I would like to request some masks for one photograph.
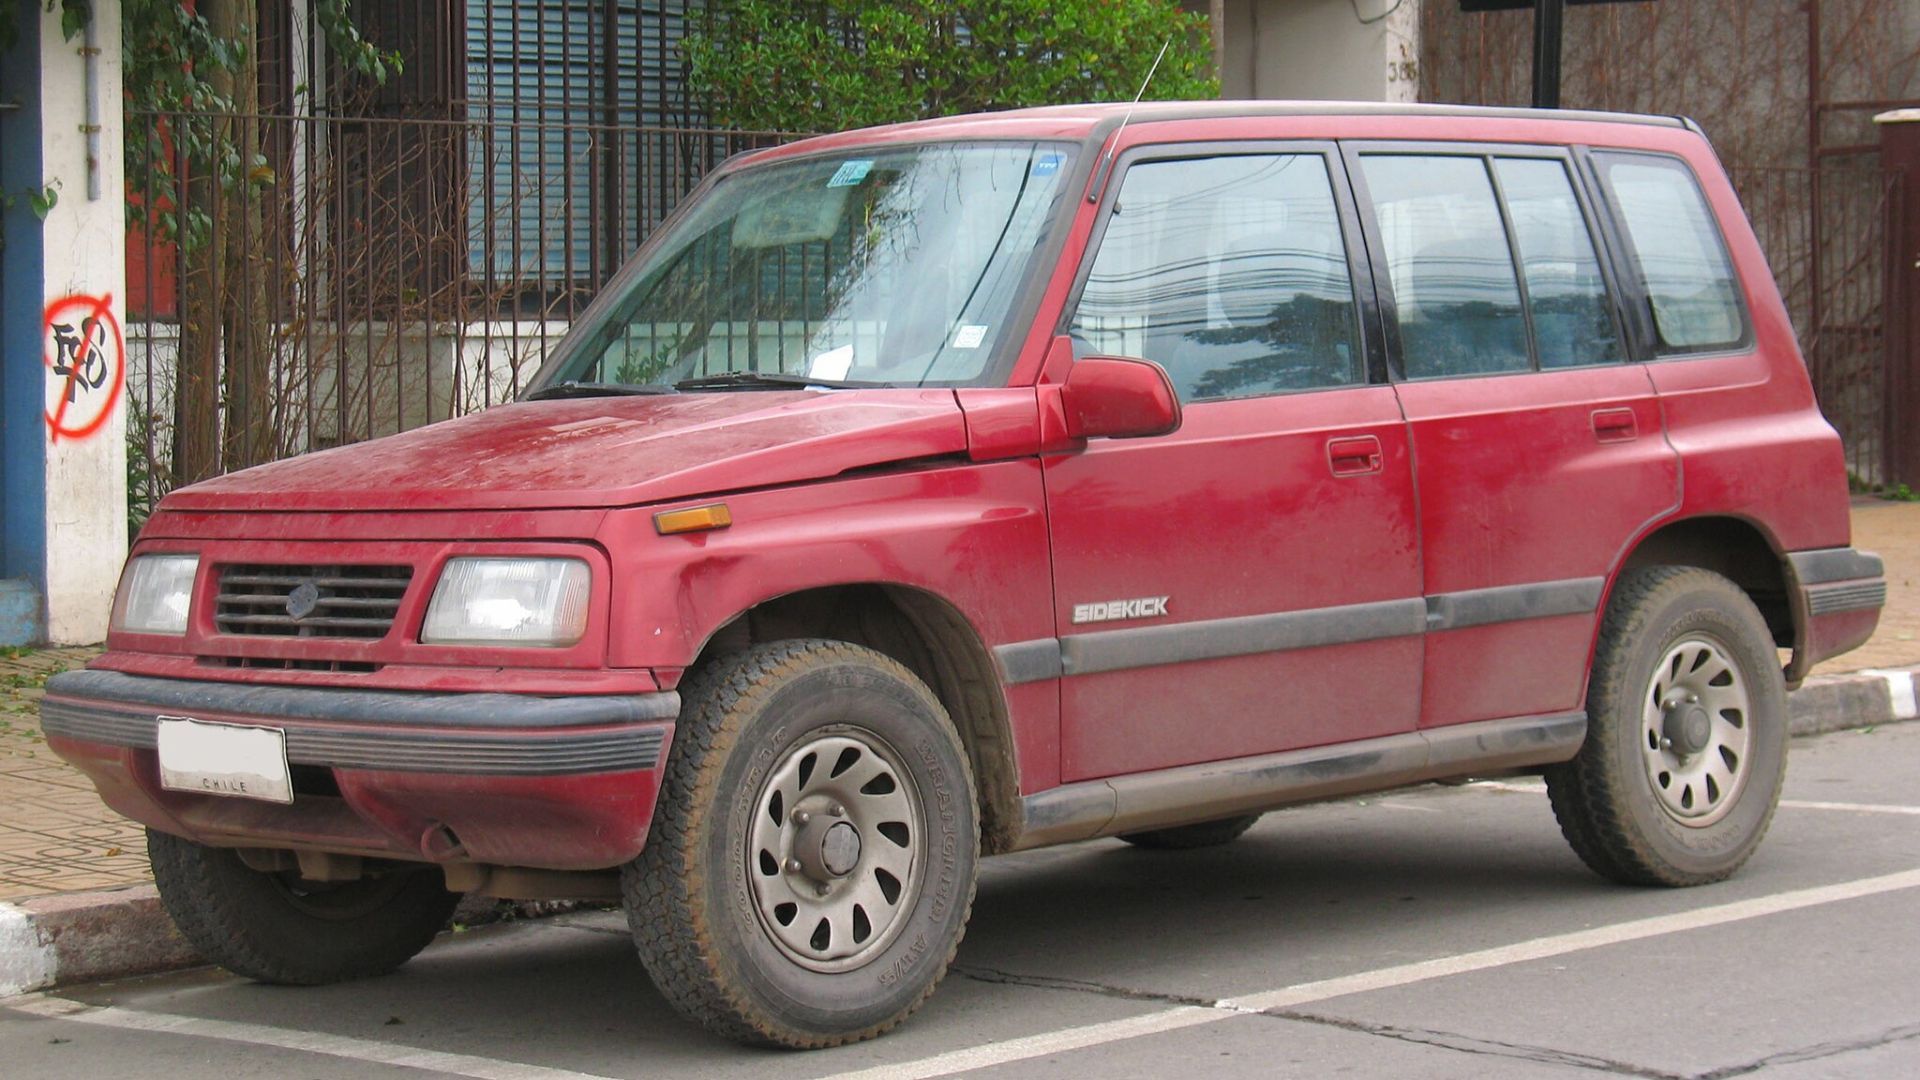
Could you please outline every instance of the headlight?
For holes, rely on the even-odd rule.
[[[126,632],[180,635],[186,632],[192,591],[199,560],[197,555],[149,555],[132,558],[123,577],[114,612],[113,628]]]
[[[570,558],[521,558],[463,557],[449,560],[442,570],[424,622],[420,640],[430,644],[495,644],[564,647],[579,641],[585,632],[590,594],[590,569],[584,561]]]

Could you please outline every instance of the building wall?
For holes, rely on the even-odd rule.
[[[3,340],[5,450],[5,568],[17,598],[25,588],[38,617],[31,624],[0,620],[0,636],[83,644],[103,639],[126,542],[124,298],[125,294],[124,189],[122,164],[120,6],[117,0],[95,0],[93,36],[65,40],[59,15],[30,0],[16,5],[22,41],[6,60],[7,95],[23,107],[0,121],[0,167],[9,191],[48,187],[57,198],[43,220],[16,207],[6,218]]]
[[[1414,101],[1418,90],[1418,32],[1420,0],[1228,0],[1224,5],[1222,93],[1225,98]]]

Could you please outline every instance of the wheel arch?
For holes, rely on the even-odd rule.
[[[1720,573],[1738,586],[1756,603],[1778,648],[1795,648],[1804,629],[1798,625],[1798,614],[1790,601],[1788,577],[1783,554],[1771,536],[1760,525],[1743,518],[1719,515],[1692,517],[1664,523],[1636,541],[1616,572],[1599,609],[1604,612],[1614,590],[1627,572],[1649,566],[1662,565],[1692,566]]]
[[[762,600],[722,623],[704,642],[690,668],[761,643],[801,637],[831,638],[869,647],[901,663],[928,685],[954,722],[973,769],[979,800],[983,855],[1009,851],[1023,828],[1019,770],[1009,711],[996,666],[980,634],[955,604],[925,589],[893,583],[871,582],[833,585],[805,589]]]

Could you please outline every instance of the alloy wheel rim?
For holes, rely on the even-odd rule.
[[[923,867],[920,801],[909,784],[898,754],[874,733],[844,726],[822,731],[793,748],[766,779],[755,801],[745,868],[762,926],[774,945],[801,967],[826,973],[854,970],[881,954],[905,926]]]
[[[1752,734],[1751,700],[1744,677],[1726,645],[1711,635],[1695,632],[1672,644],[1652,673],[1643,703],[1640,748],[1649,783],[1662,810],[1676,822],[1695,829],[1710,826],[1730,812],[1748,780]]]

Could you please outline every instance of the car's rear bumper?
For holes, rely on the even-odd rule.
[[[42,727],[51,749],[89,775],[113,810],[157,829],[215,845],[316,850],[393,858],[579,870],[614,867],[640,853],[645,840],[679,701],[675,693],[549,697],[511,694],[439,694],[222,683],[150,678],[109,671],[79,671],[51,678],[41,705]],[[295,788],[292,805],[164,789],[161,785],[155,748],[158,719],[165,715],[283,730]]]
[[[1796,686],[1817,663],[1856,648],[1871,638],[1888,594],[1881,557],[1847,547],[1788,553],[1786,557],[1790,604],[1796,630],[1795,652],[1785,671],[1788,683]]]

